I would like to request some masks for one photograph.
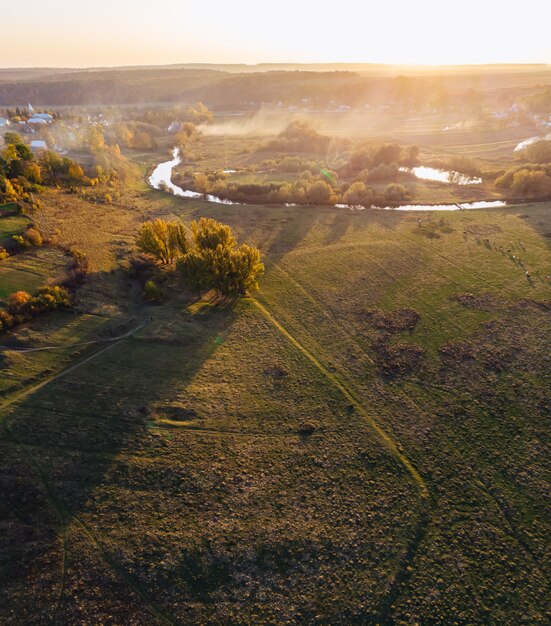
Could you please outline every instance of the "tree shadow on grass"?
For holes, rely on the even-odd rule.
[[[101,484],[115,457],[160,444],[147,428],[155,405],[185,387],[220,346],[220,340],[232,325],[238,314],[230,303],[212,302],[195,310],[184,301],[150,308],[143,314],[148,323],[134,335],[123,340],[93,347],[79,358],[95,357],[86,363],[0,411],[0,419],[8,428],[2,428],[0,470],[2,501],[0,505],[0,621],[31,624],[72,623],[79,620],[99,622],[109,616],[116,623],[153,623],[146,609],[149,596],[136,591],[138,584],[134,576],[113,584],[113,572],[106,572],[106,563],[97,559],[98,547],[92,540],[87,543],[88,551],[94,554],[97,564],[87,568],[88,585],[97,586],[97,599],[85,607],[89,612],[82,615],[78,597],[58,602],[63,587],[68,585],[78,590],[83,585],[66,574],[62,579],[65,559],[61,550],[60,538],[82,513],[95,488]],[[88,529],[105,546],[101,528]],[[118,598],[116,602],[110,594],[116,587]]]
[[[519,217],[529,226],[539,234],[547,246],[551,248],[551,202],[535,202],[518,207],[510,206],[510,212],[517,212]]]

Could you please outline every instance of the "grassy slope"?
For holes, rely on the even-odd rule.
[[[63,276],[67,266],[67,256],[62,252],[53,248],[44,247],[10,257],[0,263],[0,307],[4,304],[10,294],[16,291],[23,290],[33,293],[47,282],[50,278],[54,280]]]
[[[0,262],[0,306],[4,305],[10,293],[20,290],[25,290],[32,293],[42,286],[50,278],[55,279],[63,275],[67,264],[67,260],[61,251],[49,248],[31,250],[13,256]],[[0,248],[14,235],[22,233],[30,223],[30,219],[24,215],[8,215],[19,207],[15,204],[0,205]],[[9,214],[3,218],[3,212]]]
[[[232,224],[242,238],[260,244],[267,257],[267,273],[259,299],[265,311],[244,300],[234,311],[201,309],[196,313],[175,302],[150,310],[155,320],[131,339],[121,342],[75,371],[1,410],[10,427],[3,437],[2,473],[7,489],[1,515],[11,541],[0,546],[11,577],[0,574],[4,621],[16,623],[103,621],[206,623],[349,622],[443,623],[542,623],[546,584],[544,415],[549,409],[549,312],[533,303],[548,301],[551,252],[543,233],[551,231],[549,206],[443,215],[421,216],[435,221],[439,239],[429,239],[417,215],[313,209],[236,208],[190,203],[148,192],[109,220],[103,209],[89,218],[95,229],[78,228],[86,207],[73,207],[70,242],[91,251],[96,270],[76,316],[45,320],[37,335],[58,323],[52,341],[88,337],[102,328],[101,316],[114,314],[116,295],[131,297],[117,271],[113,233],[126,245],[135,220],[147,214],[189,218],[208,213]],[[357,314],[361,308],[415,308],[422,317],[413,333],[393,334],[387,341],[415,344],[427,350],[421,365],[403,378],[381,377],[376,346],[381,334]],[[61,367],[72,351],[66,349],[59,357],[38,353],[5,357],[12,377],[24,381],[26,367],[34,366],[37,375]],[[400,455],[419,472],[431,495],[426,504]],[[46,205],[43,223],[54,230],[68,214]],[[465,291],[487,295],[474,306],[464,306],[448,296]],[[295,433],[303,419],[316,419],[322,427],[306,440]],[[469,357],[458,361],[440,348],[451,343]],[[521,256],[532,275],[529,281],[510,255]],[[289,373],[279,380],[266,372],[276,363]],[[387,446],[376,429],[381,427],[392,443]]]

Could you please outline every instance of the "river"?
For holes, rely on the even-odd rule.
[[[178,148],[174,148],[172,152],[172,159],[161,163],[155,168],[149,178],[149,183],[154,189],[166,191],[180,197],[202,199],[214,203],[228,205],[246,205],[242,203],[220,198],[211,194],[205,195],[194,191],[183,189],[172,182],[172,170],[182,162]],[[507,206],[504,201],[497,200],[495,201],[482,201],[458,204],[424,205],[403,205],[396,207],[374,207],[356,206],[344,204],[337,204],[336,208],[344,208],[352,210],[360,210],[378,208],[385,210],[412,211],[449,211],[494,208]],[[297,206],[291,203],[285,206]]]

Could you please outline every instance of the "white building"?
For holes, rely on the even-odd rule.
[[[45,125],[49,123],[44,119],[35,115],[27,121],[28,124]]]
[[[44,140],[33,140],[30,145],[31,149],[32,150],[36,152],[37,151],[47,150],[49,148]]]
[[[51,123],[53,121],[53,117],[50,114],[46,113],[38,113],[33,116],[34,118],[38,118],[43,120],[47,122],[47,123]]]
[[[0,117],[0,128],[4,128],[10,125],[10,121],[7,119]]]

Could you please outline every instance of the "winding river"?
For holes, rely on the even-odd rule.
[[[154,170],[149,178],[149,183],[154,189],[167,191],[178,197],[201,199],[214,203],[228,205],[239,205],[246,206],[245,204],[221,198],[211,194],[203,194],[194,191],[183,189],[172,182],[172,170],[182,162],[178,148],[174,148],[172,152],[172,160],[160,163]],[[396,207],[367,207],[359,205],[336,204],[336,208],[344,208],[352,210],[363,210],[369,208],[379,208],[383,210],[414,211],[448,211],[495,208],[506,206],[506,202],[499,200],[494,201],[482,201],[458,204],[426,205],[404,205]],[[285,206],[297,206],[291,203]]]
[[[198,192],[183,189],[172,182],[172,170],[182,162],[178,148],[174,148],[172,152],[172,160],[160,163],[151,174],[149,178],[149,183],[154,189],[166,191],[180,197],[202,199],[215,203],[228,205],[237,204],[241,204],[229,200],[220,198],[210,194],[205,195]]]

